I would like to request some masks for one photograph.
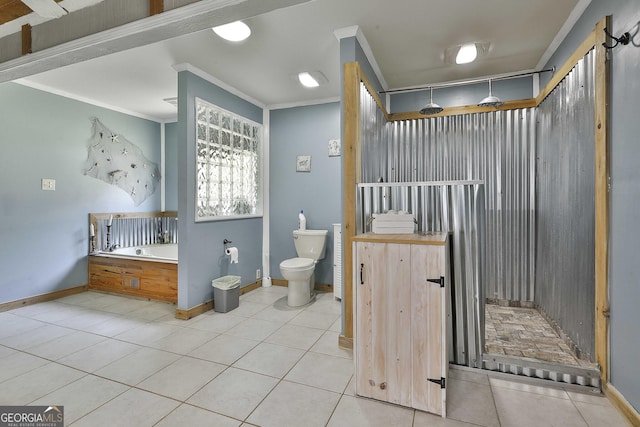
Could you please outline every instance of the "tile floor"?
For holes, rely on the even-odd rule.
[[[337,337],[341,328],[340,305],[330,294],[321,294],[313,304],[299,309],[289,309],[285,304],[286,287],[259,288],[242,296],[239,308],[227,313],[208,312],[188,321],[175,319],[172,305],[88,292],[0,313],[0,405],[64,405],[66,425],[75,427],[148,426],[399,426],[628,426],[606,398],[577,392],[571,389],[551,388],[510,381],[471,370],[451,369],[448,390],[448,419],[429,414],[354,396],[352,352],[337,347]]]
[[[490,304],[485,304],[485,351],[510,356],[526,357],[565,365],[596,368],[596,364],[586,360],[578,358],[575,353],[559,335],[542,315],[535,308],[509,307]]]

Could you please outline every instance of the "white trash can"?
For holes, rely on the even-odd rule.
[[[212,280],[212,285],[214,289],[214,310],[217,312],[225,313],[238,307],[239,303],[240,287],[241,277],[229,275]]]

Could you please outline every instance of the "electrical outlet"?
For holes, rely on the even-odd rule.
[[[55,179],[45,179],[43,178],[41,182],[41,189],[47,191],[55,191]]]
[[[262,270],[258,269],[256,271],[256,279],[260,279],[261,277],[261,271]]]

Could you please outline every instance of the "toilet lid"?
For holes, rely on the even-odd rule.
[[[311,267],[315,263],[313,259],[305,258],[294,258],[288,259],[283,261],[279,266],[290,269],[302,269]]]

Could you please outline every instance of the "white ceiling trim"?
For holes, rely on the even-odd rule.
[[[339,41],[344,38],[356,37],[375,74],[383,89],[384,90],[388,90],[388,85],[385,80],[381,70],[378,65],[372,50],[362,31],[358,25],[335,30],[334,34]]]
[[[250,103],[263,109],[266,109],[266,104],[255,99],[215,77],[189,63],[178,64],[172,66],[178,72],[187,71],[205,80]]]
[[[87,98],[48,86],[25,79],[18,79],[13,82],[15,83],[38,90],[39,90],[88,104],[140,118],[153,121],[158,123],[162,123],[168,121],[162,119],[122,108],[88,98]]]
[[[591,2],[591,0],[580,0],[576,5],[569,16],[536,65],[536,69],[542,69],[547,63],[577,22]]]
[[[325,104],[338,102],[342,101],[340,97],[333,97],[321,99],[304,101],[287,103],[267,105],[268,110],[277,110],[291,108]]]

